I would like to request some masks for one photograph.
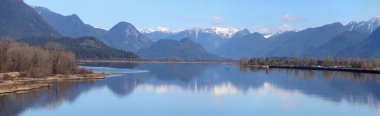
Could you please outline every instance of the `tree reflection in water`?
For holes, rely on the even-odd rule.
[[[357,73],[322,71],[301,70],[283,69],[268,69],[252,68],[222,65],[202,64],[143,64],[131,66],[125,66],[126,64],[106,65],[108,64],[99,64],[95,66],[111,66],[122,68],[130,68],[150,71],[146,73],[137,73],[125,74],[111,77],[104,80],[96,81],[73,81],[57,82],[54,87],[47,89],[37,90],[25,93],[21,93],[6,95],[0,97],[0,116],[9,116],[18,115],[28,109],[49,108],[56,108],[63,103],[68,102],[75,103],[79,96],[91,90],[96,90],[100,88],[106,87],[114,93],[114,95],[127,99],[128,95],[132,94],[135,89],[144,89],[144,87],[149,87],[153,88],[174,86],[184,91],[196,93],[200,91],[215,94],[238,94],[247,92],[250,90],[257,90],[269,84],[274,87],[289,92],[296,91],[309,96],[315,96],[331,102],[338,102],[347,101],[353,104],[359,104],[376,108],[380,105],[380,75]]]

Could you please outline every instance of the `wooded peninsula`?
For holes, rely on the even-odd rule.
[[[380,60],[376,59],[371,59],[349,58],[332,58],[334,57],[318,58],[306,57],[302,58],[298,57],[289,58],[285,57],[274,57],[270,58],[241,58],[239,64],[242,66],[252,66],[256,67],[273,68],[281,68],[294,69],[317,70],[342,71],[364,73],[376,73],[380,74]]]
[[[76,58],[74,54],[65,50],[63,46],[57,43],[49,43],[43,48],[29,46],[29,45],[25,43],[21,43],[10,40],[0,40],[0,94],[27,90],[51,86],[50,83],[55,80],[77,80],[98,79],[103,79],[105,74],[99,74],[79,68]]]

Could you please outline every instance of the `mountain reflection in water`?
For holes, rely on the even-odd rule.
[[[124,99],[128,99],[128,95],[134,94],[134,91],[148,91],[156,93],[163,93],[173,91],[196,94],[201,93],[211,94],[214,96],[235,96],[247,94],[263,95],[268,94],[274,94],[277,96],[287,96],[304,95],[317,98],[328,102],[337,103],[346,102],[352,105],[363,106],[376,110],[380,110],[380,80],[379,75],[369,74],[359,74],[344,72],[316,71],[304,70],[274,69],[276,70],[250,68],[215,64],[132,64],[121,63],[113,64],[103,63],[97,64],[83,64],[87,66],[95,66],[125,68],[139,70],[145,70],[149,72],[130,73],[112,76],[104,80],[96,81],[73,81],[57,82],[54,87],[47,89],[37,90],[29,92],[0,96],[0,116],[8,116],[19,115],[28,110],[43,109],[54,109],[59,108],[62,103],[75,103],[82,94],[86,94],[90,91],[95,91],[102,88],[106,88],[112,91],[113,95]],[[288,104],[283,107],[288,107],[296,104]]]

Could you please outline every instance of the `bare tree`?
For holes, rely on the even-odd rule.
[[[4,40],[0,40],[0,72],[22,72],[26,73],[30,77],[40,77],[52,74],[70,74],[78,72],[78,67],[76,63],[76,59],[74,54],[70,52],[66,52],[63,46],[59,44],[55,43],[49,43],[46,47],[47,50],[40,48],[30,46],[24,43],[19,43],[12,41]]]

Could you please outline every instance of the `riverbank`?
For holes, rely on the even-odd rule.
[[[288,69],[292,69],[309,70],[316,70],[333,71],[347,72],[360,73],[367,73],[376,74],[380,74],[380,70],[374,70],[364,69],[348,68],[340,67],[342,68],[336,67],[311,67],[295,66],[267,66],[270,68],[275,68]]]
[[[297,57],[270,57],[268,58],[241,58],[239,62],[240,67],[241,66],[258,66],[260,67],[265,66],[268,68],[274,68],[291,69],[314,70],[338,71],[358,73],[367,73],[380,74],[380,60],[376,59],[371,59],[349,58],[336,58],[328,57],[324,58],[302,57],[303,58]]]
[[[339,67],[315,67],[297,66],[281,66],[275,65],[271,66],[265,65],[242,65],[240,66],[247,67],[255,67],[259,68],[276,69],[290,69],[307,70],[311,70],[328,71],[333,71],[344,72],[361,73],[378,74],[380,74],[380,70],[376,70],[360,69],[353,68]]]
[[[56,81],[66,81],[73,80],[80,81],[99,80],[104,79],[106,75],[109,75],[106,73],[99,73],[83,74],[63,75],[59,74],[46,77],[38,78],[26,78],[21,76],[21,73],[17,72],[12,72],[8,73],[0,73],[0,95],[2,95],[12,93],[23,92],[32,90],[46,88],[51,87],[54,85],[52,83]]]

